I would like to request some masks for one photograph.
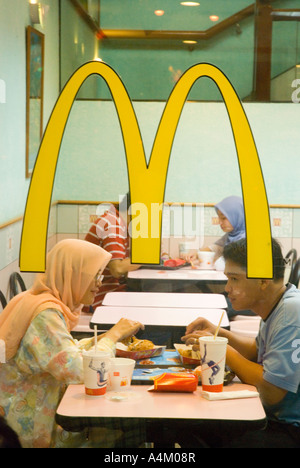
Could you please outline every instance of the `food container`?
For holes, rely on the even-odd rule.
[[[183,364],[187,364],[191,365],[198,366],[201,364],[200,352],[198,351],[193,351],[191,345],[179,344],[174,344],[174,346],[178,353],[180,357],[180,359]]]
[[[135,351],[128,351],[128,346],[127,346],[120,342],[118,342],[116,346],[116,356],[119,357],[123,357],[133,359],[135,360],[144,359],[161,355],[164,350],[165,350],[166,346],[154,346],[154,348],[145,350]]]

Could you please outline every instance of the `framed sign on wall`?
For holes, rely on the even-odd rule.
[[[26,32],[27,37],[26,46],[26,178],[30,177],[34,166],[43,132],[43,99],[44,77],[44,36],[45,35],[28,25]]]

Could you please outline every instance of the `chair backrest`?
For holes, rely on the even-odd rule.
[[[289,250],[289,251],[285,257],[285,261],[286,263],[284,281],[285,279],[285,284],[289,282],[292,282],[293,275],[297,260],[297,253],[296,249],[293,248]]]
[[[4,295],[0,289],[0,300],[3,310],[6,307],[7,303],[6,299]]]
[[[20,274],[16,272],[15,272],[10,275],[9,282],[10,299],[11,299],[20,292],[24,291],[26,290],[26,286]]]
[[[289,282],[293,284],[298,288],[299,283],[300,279],[300,258],[296,261],[295,268],[294,266],[293,272],[290,278]]]

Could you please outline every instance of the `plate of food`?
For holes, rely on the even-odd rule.
[[[135,360],[144,359],[161,355],[164,350],[165,350],[166,346],[156,346],[152,341],[143,339],[143,340],[138,339],[133,336],[116,344],[116,357],[125,357],[130,358]]]

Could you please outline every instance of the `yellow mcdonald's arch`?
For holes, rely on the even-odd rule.
[[[238,157],[245,211],[248,260],[248,278],[272,278],[273,272],[269,211],[262,171],[252,133],[240,100],[228,79],[216,66],[204,63],[193,66],[186,71],[176,84],[167,102],[158,128],[149,163],[147,166],[141,135],[133,107],[124,85],[114,70],[105,63],[96,61],[84,64],[72,76],[61,93],[53,110],[43,137],[32,176],[24,216],[20,252],[20,271],[45,271],[47,230],[51,199],[55,173],[61,142],[70,111],[80,86],[91,74],[97,74],[105,80],[110,90],[119,118],[126,153],[131,200],[132,204],[141,203],[147,208],[149,236],[145,237],[133,237],[131,259],[133,263],[160,263],[161,237],[151,238],[151,204],[163,204],[170,155],[175,134],[184,103],[193,84],[201,77],[206,76],[215,82],[223,97],[231,123]],[[161,211],[159,223],[161,233]]]

